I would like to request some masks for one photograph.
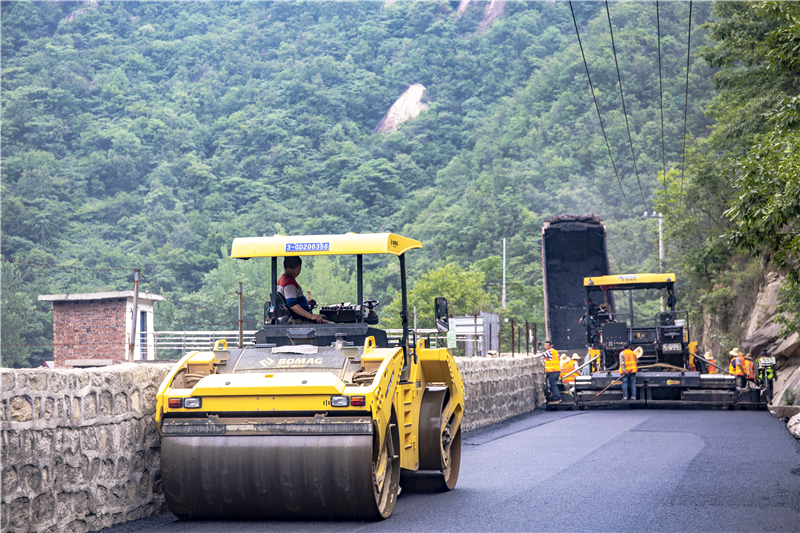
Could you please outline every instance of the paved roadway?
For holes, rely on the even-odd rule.
[[[765,412],[731,411],[647,411],[537,412],[469,434],[463,441],[462,468],[456,489],[450,493],[429,495],[401,494],[391,519],[376,523],[332,522],[183,522],[169,514],[118,525],[105,531],[110,533],[191,532],[364,532],[593,531],[657,532],[664,531],[697,531],[800,532],[800,445],[787,431],[785,425]]]

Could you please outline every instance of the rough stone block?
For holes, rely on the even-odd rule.
[[[141,413],[140,395],[138,391],[133,391],[130,396],[130,408],[131,412],[137,415]]]
[[[49,389],[51,393],[58,393],[65,389],[67,384],[66,376],[60,373],[53,373],[50,378],[50,389]]]
[[[47,384],[49,371],[36,371],[28,375],[28,380],[30,389],[39,392],[47,390]]]
[[[81,432],[81,450],[84,452],[97,451],[99,446],[96,431],[94,427],[85,427],[80,430]]]
[[[30,517],[30,500],[26,497],[16,498],[12,503],[11,501],[9,516],[10,514],[10,521],[13,528],[27,530]]]
[[[104,377],[104,380],[107,387],[113,391],[120,390],[122,385],[122,380],[121,375],[117,372],[107,372]]]
[[[84,420],[93,420],[97,415],[97,395],[94,391],[84,396]]]
[[[11,391],[15,388],[16,380],[16,373],[13,371],[5,370],[0,373],[0,379],[2,383],[2,390],[5,392]]]
[[[113,402],[111,394],[107,391],[101,391],[99,399],[99,412],[104,416],[111,416],[113,413]]]
[[[134,384],[133,372],[129,371],[126,371],[121,374],[123,387],[126,390],[131,390]]]
[[[18,396],[11,398],[9,406],[11,420],[17,422],[24,422],[32,420],[33,408],[32,399],[28,395],[23,396]]]
[[[73,420],[78,421],[80,418],[81,414],[80,397],[72,397],[72,407],[71,411]]]
[[[34,494],[38,492],[42,485],[42,475],[40,470],[37,466],[31,465],[24,465],[19,472],[19,476],[22,481],[22,485],[26,489],[28,493]]]
[[[151,385],[144,388],[143,393],[143,413],[150,413],[155,412],[157,390],[157,386]]]
[[[78,383],[81,389],[82,388],[86,387],[90,384],[91,376],[86,372],[81,372],[81,373],[78,377]]]
[[[48,523],[52,521],[55,513],[55,500],[52,494],[47,493],[37,496],[33,501],[31,507],[31,523],[36,525]]]
[[[113,415],[120,415],[124,414],[128,412],[128,398],[126,394],[121,392],[115,395],[113,399]]]
[[[2,471],[2,494],[7,495],[11,494],[17,490],[19,478],[17,471],[13,466],[5,466]]]

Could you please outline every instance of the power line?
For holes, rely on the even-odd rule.
[[[658,52],[659,75],[660,95],[661,134],[662,154],[662,163],[664,186],[664,205],[667,206],[667,187],[666,174],[665,151],[664,119],[663,106],[663,89],[662,66],[660,39],[660,25],[659,2],[660,1],[656,0],[657,28]]]
[[[645,210],[647,209],[647,204],[644,195],[642,187],[635,157],[628,117],[627,115],[621,78],[615,45],[608,1],[606,0],[605,3],[607,14],[612,45],[612,49],[614,57],[618,79],[624,118],[625,116],[626,127],[630,145],[634,168],[637,181],[639,187]]]
[[[570,7],[578,41],[587,75],[588,81],[600,123],[603,136],[605,140],[608,152],[620,189],[627,204],[632,214],[636,215],[626,195],[610,149],[610,144],[607,137],[593,86],[590,75],[587,62],[579,33],[578,27],[572,3],[572,0],[569,0]]]
[[[689,75],[690,60],[691,38],[692,6],[693,8],[692,0],[690,0],[689,7],[688,35],[687,50],[686,84],[686,88],[684,114],[684,126],[683,143],[682,164],[680,185],[679,208],[682,203],[683,185],[686,151],[685,153],[687,129],[688,103]]]

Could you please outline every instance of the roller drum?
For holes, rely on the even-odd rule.
[[[373,440],[372,435],[262,435],[230,436],[181,435],[164,437],[162,441],[162,481],[167,504],[176,516],[187,519],[379,519],[372,472]]]

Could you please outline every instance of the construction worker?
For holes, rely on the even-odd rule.
[[[572,372],[578,367],[577,363],[574,359],[579,359],[579,355],[578,357],[577,354],[573,354],[573,358],[571,358],[565,354],[561,358],[562,366],[561,377],[561,381],[566,384],[574,384],[576,375],[577,374]],[[567,375],[571,373],[573,373],[571,375]]]
[[[708,363],[708,374],[716,374],[717,370],[716,366],[717,362],[713,356],[711,351],[707,351],[704,355],[704,357]]]
[[[743,369],[747,384],[748,388],[750,380],[755,384],[755,367],[753,359],[751,353],[747,353],[743,365]]]
[[[619,369],[622,382],[622,386],[623,400],[627,401],[628,399],[636,400],[636,373],[638,369],[637,364],[637,353],[630,349],[631,345],[629,341],[625,341],[623,345],[623,349],[620,353],[620,365]]]
[[[773,388],[774,370],[772,364],[761,365],[760,363],[758,370],[758,385],[763,391],[769,403],[771,403],[773,398]],[[769,358],[769,354],[766,349],[762,349],[759,354],[759,358]]]
[[[552,400],[550,403],[561,403],[560,392],[558,387],[558,383],[561,373],[562,367],[558,352],[552,346],[550,341],[546,340],[544,344],[544,351],[541,355],[545,358],[545,371],[547,378]]]
[[[728,353],[732,356],[729,365],[729,374],[734,375],[736,378],[737,386],[741,388],[745,387],[746,378],[744,371],[744,360],[742,352],[736,347]]]

